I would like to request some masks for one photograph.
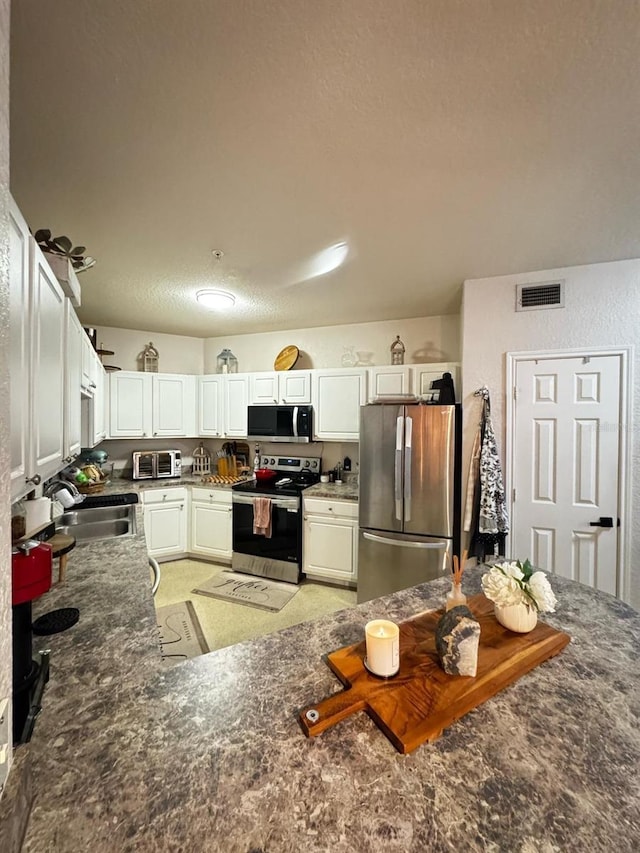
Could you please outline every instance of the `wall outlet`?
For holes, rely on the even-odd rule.
[[[11,759],[11,704],[9,698],[0,699],[0,796],[2,795],[8,775]]]

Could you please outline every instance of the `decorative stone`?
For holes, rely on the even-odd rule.
[[[447,674],[469,676],[475,676],[477,669],[478,650],[480,634],[480,625],[467,606],[459,605],[446,612],[439,621],[436,627],[436,647],[442,667]]]

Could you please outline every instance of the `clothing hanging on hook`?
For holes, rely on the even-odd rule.
[[[474,458],[472,454],[472,470],[469,475],[474,474],[473,507],[471,528],[472,534],[469,553],[482,561],[489,555],[504,554],[506,536],[509,531],[509,523],[501,464],[490,413],[490,396],[488,388],[484,386],[475,393],[483,399],[479,444],[479,459],[475,460],[477,464],[477,473],[474,469]],[[469,512],[468,507],[465,513],[465,530]],[[477,443],[474,443],[474,449],[477,454]],[[468,488],[467,501],[470,497]]]

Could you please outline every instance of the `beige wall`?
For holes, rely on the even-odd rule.
[[[159,354],[159,371],[167,373],[203,374],[204,354],[204,340],[200,338],[109,327],[97,327],[97,336],[98,346],[114,351],[114,355],[104,357],[104,363],[117,366],[124,370],[135,371],[139,369],[137,357],[151,341]]]
[[[460,354],[460,319],[457,314],[438,317],[427,317],[390,321],[363,323],[234,336],[221,336],[205,340],[204,373],[215,372],[216,357],[223,348],[228,347],[238,359],[240,372],[272,370],[275,358],[285,346],[294,345],[302,351],[296,369],[340,367],[345,350],[352,348],[355,354],[360,353],[362,363],[385,365],[390,363],[390,346],[399,334],[406,348],[405,363],[458,361]]]
[[[12,672],[11,651],[11,579],[10,544],[9,427],[8,320],[9,305],[8,288],[8,222],[7,217],[9,182],[9,0],[0,0],[0,700],[11,693]]]
[[[340,367],[346,351],[350,349],[362,364],[385,365],[390,363],[390,346],[399,334],[406,348],[405,364],[460,360],[460,318],[457,314],[438,317],[409,318],[404,320],[375,322],[211,338],[207,339],[109,327],[97,327],[98,345],[113,351],[115,355],[104,357],[104,363],[117,366],[124,370],[138,370],[137,356],[151,340],[159,351],[159,372],[197,374],[216,372],[216,357],[223,348],[229,348],[238,359],[240,372],[272,370],[275,358],[282,349],[291,344],[298,346],[300,354],[296,369],[311,368]]]
[[[464,455],[466,473],[473,432],[477,426],[480,402],[472,393],[486,383],[491,392],[493,420],[503,459],[506,439],[505,411],[506,377],[506,353],[518,351],[574,349],[584,347],[610,347],[635,345],[640,337],[640,260],[630,260],[466,281],[463,292],[462,329],[463,398],[465,428]],[[629,569],[629,602],[640,608],[640,518],[632,509],[640,505],[640,480],[639,469],[640,439],[632,425],[640,421],[640,348],[636,347],[631,372],[634,379],[632,391],[633,416],[628,438],[630,442],[632,505],[628,510],[631,538],[631,557]],[[515,284],[565,280],[565,307],[561,309],[516,312]]]

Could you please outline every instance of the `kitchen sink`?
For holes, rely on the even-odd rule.
[[[66,512],[56,520],[56,532],[69,534],[75,537],[77,541],[100,540],[136,534],[135,511],[135,505],[79,509]]]

